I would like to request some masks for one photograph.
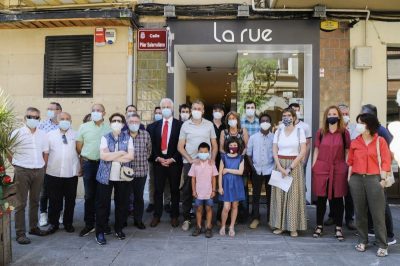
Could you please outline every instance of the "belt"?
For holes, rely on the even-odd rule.
[[[295,159],[298,157],[296,156],[290,156],[278,155],[278,158],[281,159]]]
[[[89,159],[86,157],[84,157],[82,156],[83,161],[87,161],[93,163],[97,163],[100,161],[98,160],[93,160]]]

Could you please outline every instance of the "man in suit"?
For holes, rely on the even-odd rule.
[[[180,154],[177,149],[182,122],[174,118],[173,117],[173,101],[168,98],[163,98],[160,103],[163,119],[156,122],[152,131],[152,135],[154,162],[154,173],[155,171],[154,182],[155,187],[154,200],[155,208],[152,223],[151,221],[150,227],[156,227],[160,222],[163,210],[163,196],[166,179],[168,179],[170,185],[171,199],[171,225],[175,227],[179,226],[179,201],[180,193],[179,189],[182,166],[182,159]]]

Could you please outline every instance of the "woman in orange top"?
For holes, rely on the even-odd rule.
[[[387,174],[391,169],[391,157],[389,149],[385,139],[378,137],[377,131],[379,126],[379,123],[376,116],[369,114],[360,114],[357,118],[356,130],[361,134],[351,144],[348,157],[349,173],[348,179],[351,193],[354,203],[356,220],[356,224],[359,235],[360,242],[355,247],[357,251],[364,252],[368,241],[368,225],[367,210],[369,206],[373,221],[376,241],[379,248],[376,256],[383,257],[388,255],[387,246],[387,235],[385,221],[385,208],[384,183]],[[378,147],[380,152],[381,164],[379,164],[378,151]]]

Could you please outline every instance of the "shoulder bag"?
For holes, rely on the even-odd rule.
[[[389,173],[388,171],[385,181],[385,187],[387,188],[392,186],[395,182],[394,176],[392,171],[391,169]],[[382,169],[381,171],[381,165],[382,161],[381,156],[379,143],[380,137],[378,136],[376,143],[376,146],[378,158],[379,169],[381,173]]]

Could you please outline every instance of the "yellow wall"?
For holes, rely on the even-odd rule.
[[[350,104],[352,121],[354,121],[361,108],[361,105],[370,103],[377,106],[379,119],[384,126],[386,123],[386,119],[387,83],[387,67],[386,52],[387,46],[400,46],[400,23],[372,21],[367,21],[367,26],[365,29],[365,22],[363,21],[357,24],[351,29],[350,34],[351,59],[350,72]],[[372,46],[372,68],[365,70],[358,70],[353,68],[354,56],[354,46]]]
[[[98,47],[94,46],[93,91],[93,98],[43,98],[43,86],[44,64],[45,40],[45,36],[64,35],[71,35],[94,34],[95,27],[76,27],[74,28],[34,29],[8,30],[0,30],[1,37],[0,48],[0,86],[10,94],[15,103],[15,108],[19,115],[23,115],[26,107],[31,106],[39,108],[42,112],[42,119],[46,114],[47,104],[52,101],[60,102],[64,110],[71,113],[73,117],[73,125],[76,130],[81,123],[83,116],[91,111],[91,105],[96,102],[104,103],[108,114],[119,111],[123,113],[127,100],[127,65],[128,31],[128,27],[116,27],[117,33],[116,43],[102,47]]]

